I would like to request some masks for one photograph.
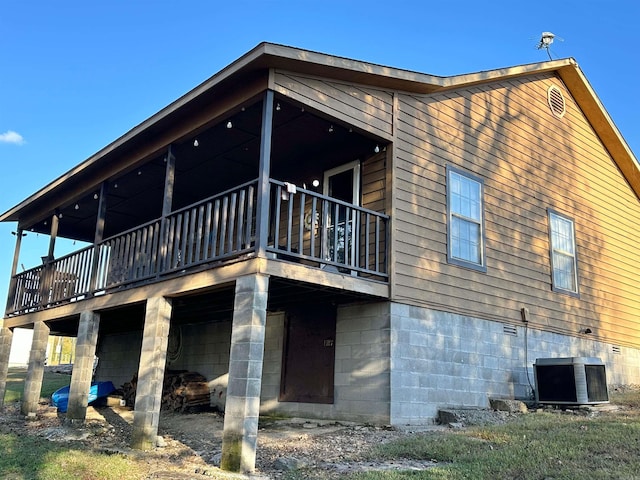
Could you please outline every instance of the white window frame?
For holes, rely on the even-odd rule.
[[[575,223],[573,219],[550,208],[548,210],[548,220],[549,242],[551,274],[552,280],[552,290],[575,296],[579,296],[579,286],[578,263],[577,249],[575,231]],[[569,226],[569,232],[564,232],[569,234],[568,238],[565,238],[565,244],[561,245],[559,241],[558,235],[562,233],[554,231],[554,219],[557,219]],[[560,258],[570,259],[572,268],[571,279],[573,286],[566,283],[567,272],[561,271]]]
[[[483,179],[474,175],[451,166],[447,166],[447,259],[448,263],[464,267],[483,272],[486,272],[485,247],[484,208],[484,183]],[[468,216],[461,212],[455,210],[454,203],[454,198],[455,194],[452,188],[452,178],[456,176],[460,177],[466,181],[476,185],[478,189],[477,196],[479,203],[478,214],[478,218]],[[478,226],[478,235],[477,244],[479,261],[477,262],[467,258],[460,257],[455,254],[457,244],[453,230],[453,225],[454,219],[474,225]]]

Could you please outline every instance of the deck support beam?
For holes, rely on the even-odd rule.
[[[80,318],[75,351],[75,358],[72,372],[66,419],[72,423],[85,421],[88,403],[88,398],[91,386],[100,319],[100,314],[90,311],[81,312]]]
[[[171,300],[163,297],[154,297],[147,300],[144,329],[139,367],[131,446],[136,449],[149,450],[156,446],[160,412],[165,367],[172,308]]]
[[[269,277],[261,274],[239,277],[236,282],[229,366],[229,374],[224,422],[221,464],[222,469],[235,472],[252,472],[255,468],[257,438],[265,336]]]
[[[48,338],[50,330],[47,324],[43,321],[37,321],[34,325],[32,342],[27,373],[25,381],[23,400],[21,406],[21,413],[27,417],[34,416],[37,412],[44,373],[44,368]]]
[[[3,322],[0,318],[0,407],[4,406],[4,397],[6,390],[6,384],[8,372],[9,360],[12,343],[13,333],[11,329],[3,326]]]

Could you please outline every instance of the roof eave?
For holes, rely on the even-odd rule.
[[[206,91],[217,85],[263,54],[265,44],[261,44],[211,77],[181,97],[139,124],[114,141],[85,160],[12,208],[0,215],[0,222],[9,221],[19,221],[19,214],[21,210],[31,203],[41,198],[57,188],[66,181],[88,169],[101,159],[120,148],[138,135],[172,114]]]
[[[291,47],[269,43],[262,43],[178,99],[130,130],[122,136],[0,216],[0,221],[19,221],[21,211],[30,204],[51,193],[68,180],[81,174],[105,157],[123,147],[137,136],[166,119],[206,92],[241,72],[262,69],[283,69],[385,88],[423,94],[466,87],[498,80],[553,71],[558,72],[628,181],[640,199],[640,165],[576,63],[574,59],[563,59],[448,77],[439,77]]]

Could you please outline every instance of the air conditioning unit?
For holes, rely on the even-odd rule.
[[[606,377],[605,365],[599,358],[589,357],[562,357],[560,358],[538,358],[534,364],[534,370],[536,389],[536,399],[538,403],[573,405],[581,405],[605,403],[609,402]]]

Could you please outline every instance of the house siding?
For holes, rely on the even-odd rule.
[[[429,96],[399,95],[395,156],[395,279],[393,300],[481,318],[519,324],[521,307],[530,308],[532,328],[574,335],[587,326],[594,331],[594,338],[624,345],[637,346],[640,332],[636,317],[640,304],[640,291],[637,287],[637,266],[640,262],[640,253],[635,246],[640,215],[640,203],[580,110],[559,79],[549,73]],[[453,165],[485,179],[486,274],[447,264],[446,221],[446,165]],[[547,207],[575,219],[579,277],[579,298],[551,291]],[[546,90],[552,83],[564,91],[568,113],[561,119],[553,117],[547,104]]]
[[[380,152],[380,153],[366,160],[362,164],[361,174],[362,190],[362,206],[368,209],[383,213],[388,213],[386,209],[387,207],[385,200],[386,184],[386,152]]]

